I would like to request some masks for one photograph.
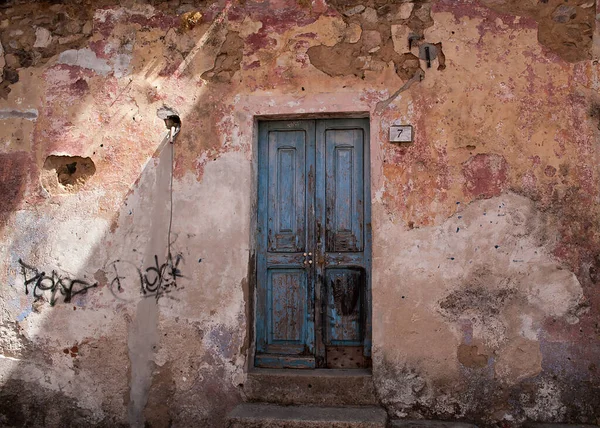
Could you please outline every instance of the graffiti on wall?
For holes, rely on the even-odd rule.
[[[24,279],[25,291],[27,295],[31,292],[35,300],[49,297],[48,301],[53,307],[61,295],[64,303],[69,303],[74,296],[87,293],[87,289],[98,287],[98,282],[91,283],[87,281],[79,279],[74,279],[64,274],[60,274],[53,270],[49,275],[45,271],[41,271],[36,267],[27,264],[20,259],[18,261],[21,267],[21,271]]]
[[[180,254],[173,255],[169,253],[164,261],[160,263],[158,255],[154,255],[152,264],[141,268],[133,262],[118,259],[110,263],[105,269],[109,277],[109,289],[117,299],[128,301],[141,294],[142,297],[153,297],[157,300],[177,289],[183,289],[177,280],[183,277],[180,267],[184,257]],[[64,303],[69,303],[74,296],[87,293],[88,289],[98,287],[98,282],[90,282],[80,279],[75,279],[66,274],[53,270],[49,273],[30,265],[19,259],[26,295],[32,294],[35,299],[47,299],[51,306],[55,305],[62,295]],[[133,280],[134,287],[130,286]]]
[[[139,293],[144,297],[153,297],[157,299],[172,292],[178,288],[177,280],[183,276],[179,266],[183,261],[183,257],[180,253],[173,256],[170,252],[163,263],[160,263],[158,255],[154,255],[154,259],[153,264],[146,267],[139,268],[136,264],[128,261],[118,259],[110,263],[106,270],[112,277],[109,284],[109,288],[114,296],[122,300],[130,300],[132,290],[127,288],[127,283],[133,278],[139,289]]]

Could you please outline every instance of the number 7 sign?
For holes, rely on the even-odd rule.
[[[405,143],[409,143],[413,141],[413,129],[412,125],[394,125],[390,127],[389,141],[392,142]]]

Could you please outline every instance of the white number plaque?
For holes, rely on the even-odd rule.
[[[406,143],[411,143],[413,140],[413,129],[412,125],[393,125],[390,127],[389,142]]]

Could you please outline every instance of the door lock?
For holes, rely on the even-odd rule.
[[[311,258],[312,256],[312,252],[306,253],[307,252],[303,253],[304,258],[303,265],[306,266],[308,265],[312,265],[313,261]]]

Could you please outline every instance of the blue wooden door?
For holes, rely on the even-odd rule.
[[[259,123],[259,181],[258,204],[256,346],[255,365],[259,367],[298,368],[333,367],[346,368],[369,366],[370,362],[370,252],[368,164],[368,119],[340,119],[331,120],[268,121]]]

